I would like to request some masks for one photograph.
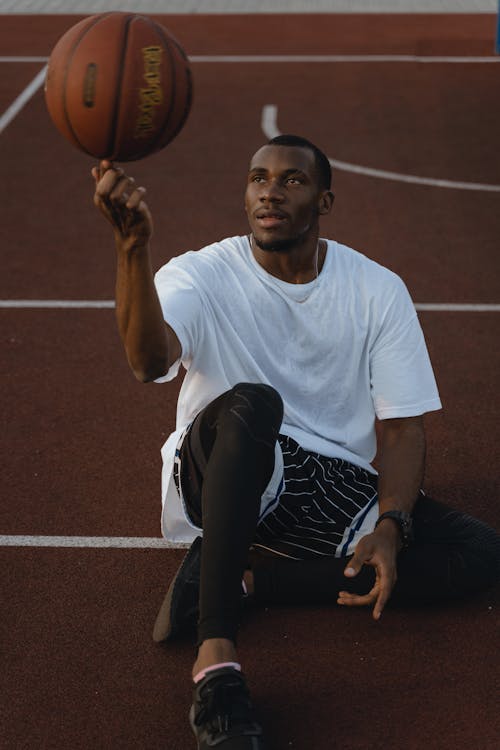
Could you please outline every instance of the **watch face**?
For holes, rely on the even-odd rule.
[[[405,513],[401,513],[400,520],[403,536],[403,541],[406,543],[411,540],[412,536],[411,531],[412,533],[412,519],[410,515]]]

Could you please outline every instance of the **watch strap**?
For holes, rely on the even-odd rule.
[[[413,528],[412,516],[407,512],[395,510],[390,510],[381,514],[378,518],[375,524],[375,529],[383,519],[389,518],[395,521],[398,525],[401,535],[403,543],[403,547],[407,547],[409,543],[413,540]]]

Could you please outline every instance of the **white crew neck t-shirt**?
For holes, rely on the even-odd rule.
[[[162,531],[172,541],[191,541],[199,531],[189,523],[172,479],[175,452],[184,430],[206,405],[239,382],[270,383],[280,394],[284,403],[284,418],[280,432],[295,439],[305,450],[348,461],[376,474],[371,464],[376,452],[375,417],[382,419],[414,416],[442,408],[420,324],[406,286],[396,274],[348,247],[328,239],[325,261],[317,279],[305,284],[289,284],[269,274],[254,258],[248,236],[235,236],[172,259],[156,273],[155,282],[165,320],[173,329],[181,342],[182,356],[158,382],[170,381],[177,375],[181,362],[186,372],[178,399],[176,428],[163,447],[162,498],[163,502]],[[275,470],[262,502],[263,511],[274,500],[282,479],[282,461],[277,443]]]

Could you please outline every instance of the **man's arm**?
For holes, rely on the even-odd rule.
[[[134,181],[109,162],[103,161],[91,171],[96,183],[94,203],[113,227],[117,255],[116,310],[118,326],[130,366],[139,381],[148,382],[164,375],[180,355],[181,349],[179,341],[173,330],[165,323],[154,283],[149,244],[153,229],[151,214],[144,200],[145,188],[136,187]]]
[[[389,510],[412,511],[422,484],[425,464],[425,435],[422,415],[408,418],[384,420],[381,424],[379,481],[378,486],[380,515]],[[338,603],[353,606],[369,605],[374,604],[373,615],[375,619],[379,619],[392,591],[397,577],[396,560],[402,544],[399,528],[392,519],[383,519],[371,534],[364,536],[357,545],[354,555],[345,570],[345,576],[354,577],[365,563],[375,568],[376,578],[375,584],[371,591],[365,595],[358,595],[339,591]]]
[[[400,510],[410,513],[413,509],[414,505],[423,482],[425,463],[425,456],[426,446],[423,416],[382,420],[381,425],[378,489],[380,514],[393,509]],[[385,519],[379,526],[387,524]],[[388,519],[391,524],[396,524]]]

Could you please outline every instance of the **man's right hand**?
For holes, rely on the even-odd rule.
[[[143,200],[146,190],[142,187],[136,187],[134,180],[126,175],[122,169],[114,166],[110,161],[101,161],[98,167],[92,168],[92,175],[95,181],[94,203],[105,217],[112,225],[118,249],[128,251],[147,246],[153,231],[152,217],[147,205]]]

